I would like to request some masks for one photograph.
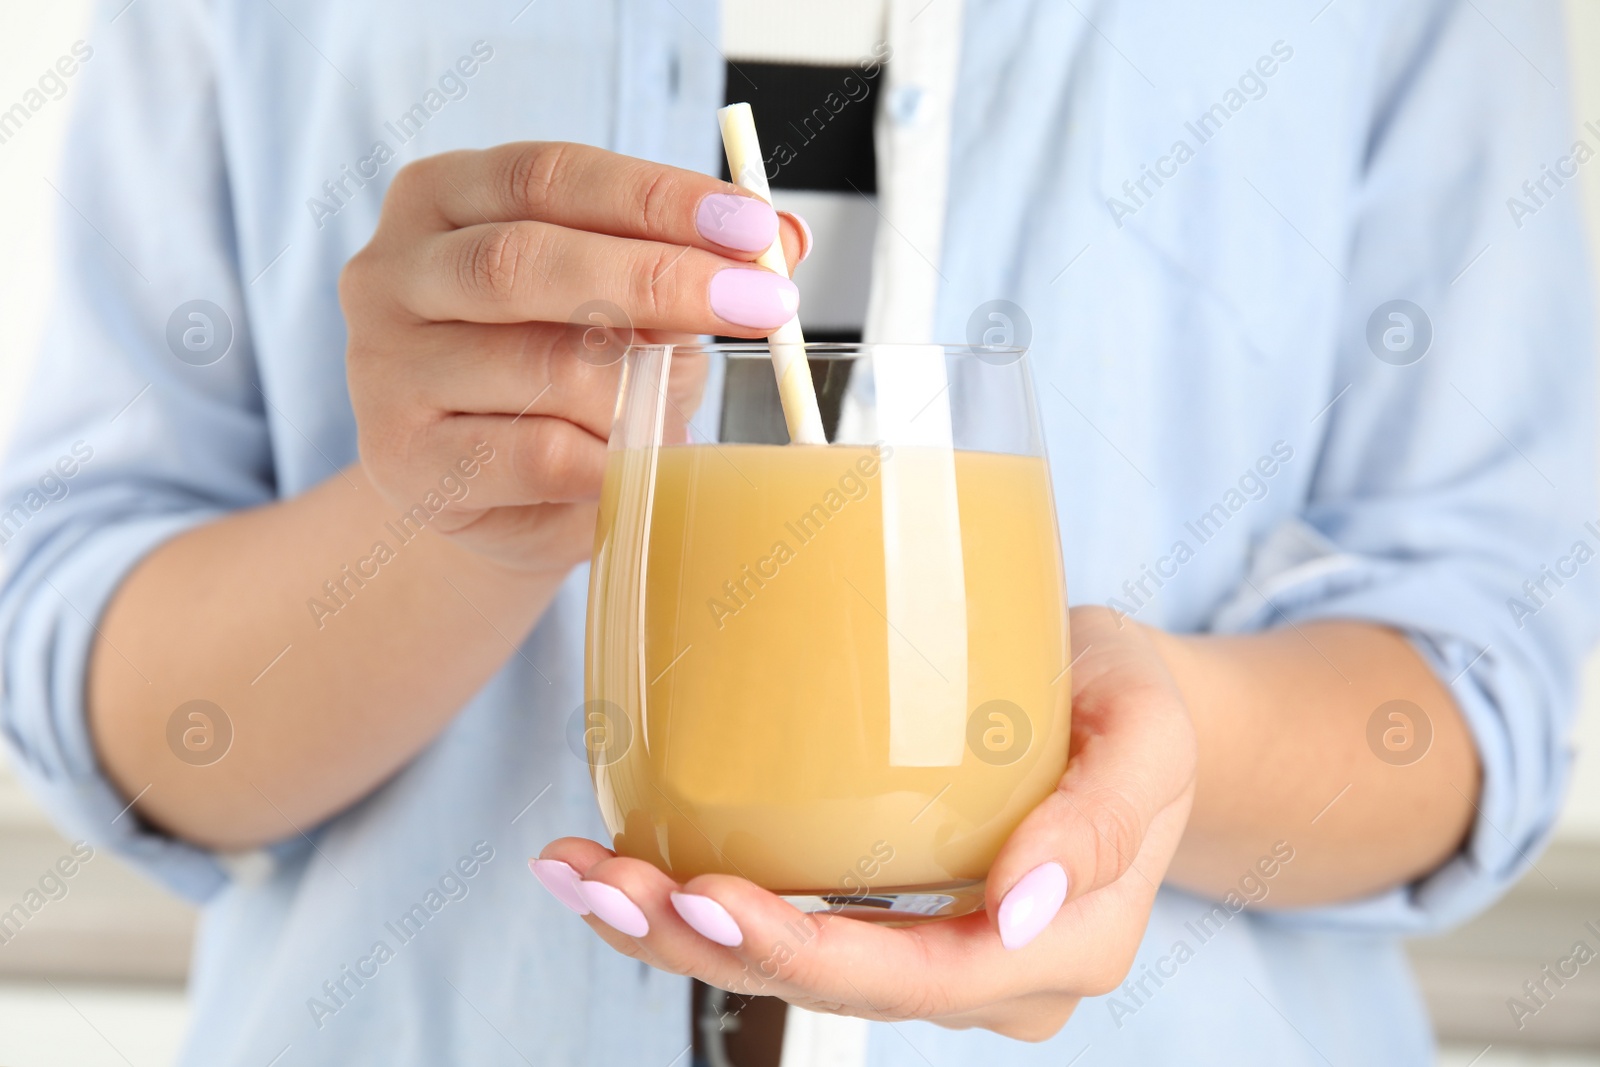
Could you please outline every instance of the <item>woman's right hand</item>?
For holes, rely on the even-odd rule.
[[[429,527],[499,564],[530,571],[565,570],[589,555],[624,345],[631,341],[685,341],[700,333],[760,338],[794,315],[799,297],[792,283],[750,262],[781,232],[791,265],[805,253],[803,224],[731,184],[696,173],[571,143],[520,143],[427,157],[400,170],[387,193],[376,233],[342,272],[340,297],[348,327],[347,372],[363,469],[395,512],[410,510],[453,474],[469,491],[433,517]],[[704,379],[704,360],[676,360],[668,400],[690,415]],[[468,482],[457,469],[489,456]]]

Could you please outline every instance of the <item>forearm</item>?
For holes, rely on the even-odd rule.
[[[122,585],[102,620],[89,674],[89,718],[98,756],[111,778],[147,819],[180,836],[207,845],[234,849],[280,838],[338,811],[373,788],[423,748],[509,657],[551,600],[566,570],[532,573],[499,566],[424,527],[420,534],[398,529],[399,510],[384,503],[357,465],[291,500],[227,517],[174,539],[142,562]],[[205,766],[185,761],[169,747],[168,722],[180,705],[197,698],[219,705],[233,726],[233,742],[223,758]],[[381,564],[372,558],[379,541],[393,556]],[[587,513],[575,507],[572,520],[581,524]]]
[[[1170,882],[1213,897],[1228,892],[1280,841],[1293,848],[1295,857],[1271,878],[1270,899],[1274,905],[1305,905],[1351,899],[1411,880],[1434,869],[1460,847],[1474,816],[1480,773],[1474,744],[1452,695],[1407,641],[1395,631],[1368,623],[1328,620],[1242,637],[1193,637],[1151,632],[1193,713],[1200,750],[1197,793],[1186,836],[1169,870]],[[1433,732],[1426,754],[1412,762],[1380,760],[1368,743],[1368,723],[1379,706],[1399,699],[1421,707]]]

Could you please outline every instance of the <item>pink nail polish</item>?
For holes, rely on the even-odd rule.
[[[606,883],[580,880],[576,885],[584,901],[595,916],[618,931],[633,937],[644,937],[649,931],[648,921],[642,911],[620,890]]]
[[[793,283],[777,274],[763,270],[731,268],[721,270],[712,277],[708,292],[711,309],[717,316],[730,323],[747,328],[773,330],[794,318],[799,304],[798,290]]]
[[[779,213],[791,219],[796,223],[802,234],[802,244],[796,264],[803,263],[810,255],[814,246],[814,235],[807,221],[798,213],[786,211]]]
[[[580,915],[588,914],[590,909],[578,891],[579,875],[571,866],[561,861],[545,859],[530,860],[531,871],[545,888],[563,904]]]
[[[1033,869],[1017,882],[1001,901],[998,916],[998,927],[1003,945],[1009,950],[1020,949],[1029,943],[1048,926],[1060,909],[1067,895],[1068,882],[1066,873],[1060,863],[1050,862]]]
[[[722,246],[742,251],[759,252],[771,246],[778,233],[778,215],[768,203],[756,197],[717,193],[708,195],[699,204],[696,214],[696,228],[703,237]]]
[[[674,908],[687,924],[707,939],[726,947],[736,947],[742,943],[743,935],[735,921],[722,905],[712,898],[699,895],[673,892],[670,897]]]

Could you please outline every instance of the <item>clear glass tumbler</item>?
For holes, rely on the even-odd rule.
[[[1028,360],[1021,349],[887,344],[806,346],[828,444],[789,445],[766,344],[633,346],[626,351],[593,558],[588,611],[584,737],[601,810],[619,853],[650,861],[679,881],[712,871],[742,876],[808,909],[897,924],[964,914],[982,907],[984,879],[998,849],[1024,816],[1054,788],[1067,763],[1071,692],[1065,586],[1054,505]],[[666,389],[673,364],[704,362],[709,384],[699,401],[681,402]]]

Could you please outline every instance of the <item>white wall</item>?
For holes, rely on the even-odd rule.
[[[1600,841],[1600,655],[1592,656],[1586,672],[1586,695],[1577,733],[1579,753],[1573,789],[1561,828],[1562,837]],[[1591,0],[1567,0],[1566,5],[1570,29],[1570,63],[1574,80],[1573,110],[1577,126],[1588,120],[1600,121],[1600,5]],[[1600,261],[1600,168],[1586,167],[1582,172],[1591,249]]]
[[[50,234],[59,197],[45,181],[55,177],[55,163],[76,87],[70,79],[66,97],[49,103],[9,140],[0,145],[0,287],[0,439],[8,440],[42,321],[53,264],[53,250]],[[0,109],[11,106],[78,38],[88,39],[88,0],[31,1],[0,4],[0,102]]]
[[[59,199],[46,180],[53,181],[74,90],[69,80],[67,96],[48,105],[0,147],[0,450],[9,439],[17,407],[23,395],[44,317],[55,258],[51,235]],[[7,3],[0,8],[0,106],[8,109],[74,42],[87,36],[90,0],[54,0],[50,3]],[[27,798],[6,776],[0,764],[0,824],[32,815]]]

